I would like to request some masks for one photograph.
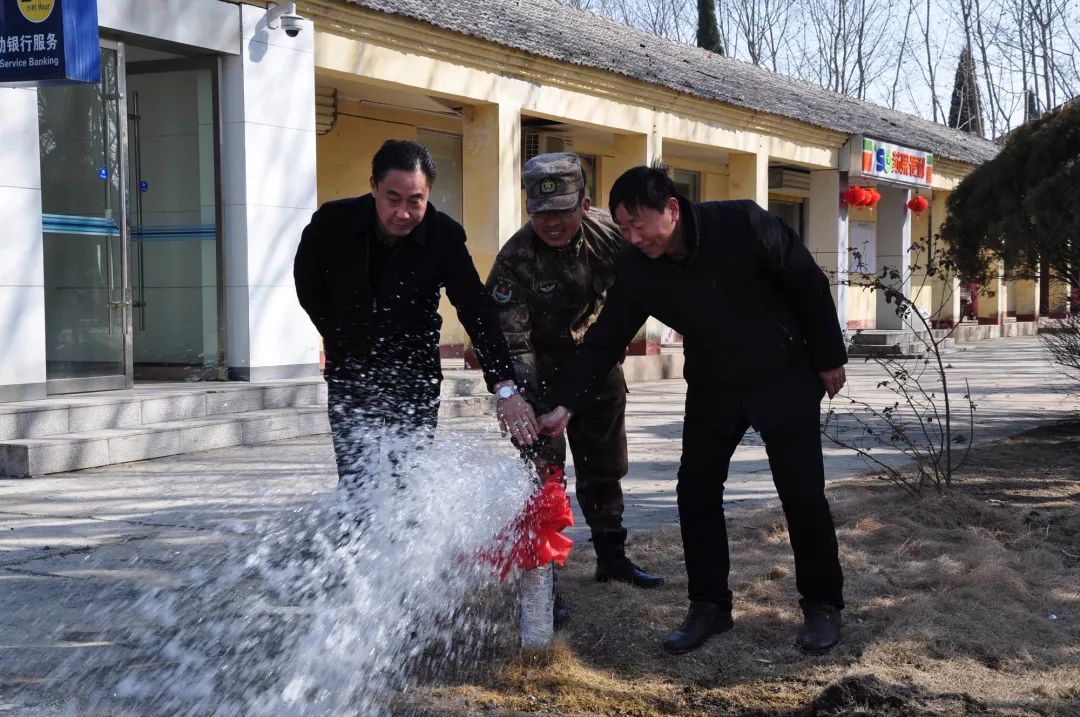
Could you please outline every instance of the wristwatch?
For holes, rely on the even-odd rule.
[[[513,384],[509,384],[498,389],[497,394],[499,399],[509,399],[518,393],[517,387]]]

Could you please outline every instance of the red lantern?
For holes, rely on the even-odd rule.
[[[914,213],[918,214],[926,210],[929,206],[929,201],[924,197],[920,195],[914,195],[907,204],[907,207]]]
[[[850,187],[841,194],[841,199],[850,206],[874,206],[880,199],[881,194],[872,188],[855,185]]]

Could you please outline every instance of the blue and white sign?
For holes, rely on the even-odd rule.
[[[37,86],[79,83],[96,83],[100,81],[100,54],[97,12],[97,0],[0,0],[0,86]]]
[[[145,193],[149,191],[150,186],[148,180],[140,180],[138,187],[140,192]]]
[[[107,167],[102,166],[98,170],[98,177],[104,181],[108,180],[109,174]]]

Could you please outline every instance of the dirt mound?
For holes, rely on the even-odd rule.
[[[827,686],[814,700],[807,713],[808,717],[849,717],[856,714],[865,717],[921,717],[948,716],[985,713],[986,706],[968,695],[963,693],[929,695],[912,685],[890,684],[882,681],[872,675],[851,675]]]

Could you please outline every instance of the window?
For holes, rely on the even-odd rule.
[[[768,205],[768,210],[782,218],[786,224],[796,231],[802,239],[804,246],[806,242],[804,214],[805,215],[803,202],[770,199]]]
[[[427,147],[437,166],[437,179],[430,193],[430,201],[440,210],[460,223],[463,219],[463,167],[462,138],[457,135],[420,129],[417,132],[417,141]]]
[[[595,155],[579,154],[578,153],[584,173],[587,194],[590,198],[592,203],[597,206],[606,205],[607,197],[601,198],[596,196],[596,175],[597,159]]]
[[[675,169],[673,173],[673,180],[677,190],[680,194],[693,202],[701,202],[700,189],[700,173],[686,170]]]

